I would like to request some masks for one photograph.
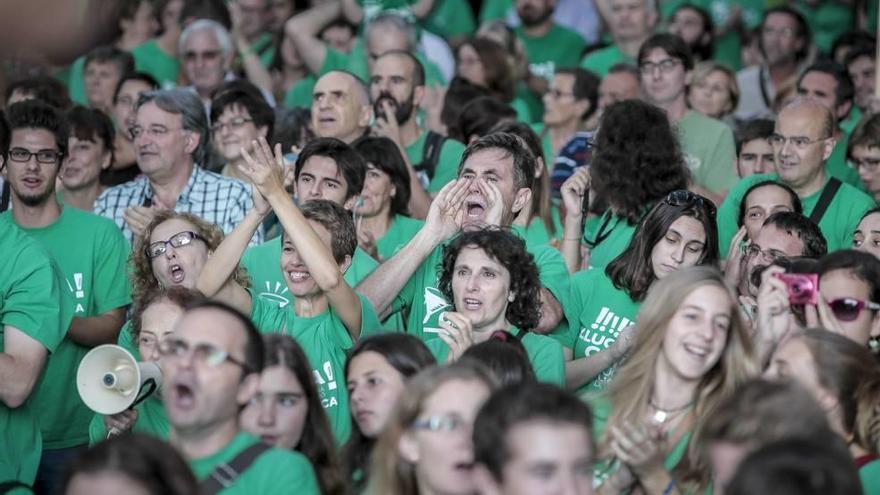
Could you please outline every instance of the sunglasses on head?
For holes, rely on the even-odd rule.
[[[828,304],[834,315],[839,321],[848,322],[856,320],[864,309],[875,311],[880,310],[880,304],[873,302],[860,300],[852,298],[840,298],[829,302]]]
[[[663,202],[671,206],[687,206],[698,205],[704,207],[710,218],[715,218],[717,210],[716,207],[712,201],[700,195],[687,190],[676,190],[671,192],[664,198]]]

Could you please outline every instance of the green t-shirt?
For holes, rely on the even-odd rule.
[[[465,0],[441,0],[436,2],[431,12],[422,22],[422,23],[427,30],[440,36],[446,39],[469,35],[475,32],[477,27],[475,17],[470,3]]]
[[[453,308],[437,287],[439,279],[443,245],[436,248],[417,269],[404,286],[393,303],[393,311],[407,310],[407,332],[426,342],[440,332],[439,319],[440,313]],[[569,291],[569,274],[560,252],[554,248],[544,245],[526,245],[532,255],[538,268],[542,285],[554,295],[562,307],[566,307]],[[521,234],[521,229],[514,228],[514,232]]]
[[[177,84],[179,69],[179,65],[175,54],[169,54],[165,52],[160,48],[156,39],[152,39],[132,49],[132,54],[135,60],[135,70],[147,73],[155,78],[163,89],[174,88]]]
[[[609,46],[592,52],[584,57],[580,64],[582,68],[592,71],[601,78],[604,78],[612,67],[618,63],[625,62],[635,64],[635,59],[623,53],[615,43]]]
[[[627,330],[634,324],[641,303],[632,300],[625,291],[617,288],[603,270],[594,268],[576,273],[571,278],[571,294],[568,307],[570,312],[567,316],[569,323],[569,331],[566,335],[552,334],[563,345],[573,350],[574,359],[591,356],[605,350],[615,342],[621,333]],[[608,388],[617,368],[616,363],[604,370],[593,380],[580,388],[577,393],[602,392]]]
[[[826,162],[826,169],[828,174],[862,191],[867,193],[867,189],[860,177],[857,170],[847,163],[846,154],[847,143],[849,138],[849,134],[844,134],[839,142],[837,142],[830,156]]]
[[[22,230],[38,241],[49,251],[57,265],[74,302],[74,317],[91,317],[131,304],[130,283],[125,275],[127,259],[130,249],[121,232],[113,222],[105,218],[70,207],[63,207],[59,219],[50,225],[42,228],[22,228]],[[65,338],[47,362],[43,375],[37,385],[31,400],[41,425],[44,447],[48,449],[60,449],[88,443],[88,430],[93,412],[86,407],[76,391],[76,371],[81,360],[90,349]],[[11,219],[11,211],[3,214]]]
[[[733,134],[730,128],[721,122],[693,111],[688,111],[677,125],[679,140],[694,182],[713,192],[726,191],[736,183],[738,178],[734,165],[734,158],[736,154]]]
[[[851,248],[853,235],[863,214],[876,204],[871,197],[849,185],[844,183],[835,195],[818,225],[828,244],[828,251]],[[738,229],[737,220],[741,201],[748,188],[757,183],[768,180],[780,181],[776,174],[759,174],[743,178],[733,187],[718,210],[717,218],[719,241],[719,252],[726,253],[733,237]],[[809,216],[818,202],[822,189],[809,196],[800,198],[805,215]]]
[[[710,14],[715,26],[721,26],[728,22],[734,4],[740,9],[740,18],[746,29],[751,30],[757,27],[761,23],[765,6],[765,0],[691,0],[687,2],[703,8]],[[714,47],[713,60],[723,63],[735,71],[740,69],[742,65],[740,53],[741,47],[741,40],[737,29],[732,29],[714,40]]]
[[[565,361],[562,346],[550,337],[529,332],[524,332],[520,338],[536,376],[539,381],[556,385],[561,387],[565,387]],[[450,347],[441,339],[436,337],[424,342],[440,364],[446,363]],[[512,331],[516,333],[517,329]]]
[[[863,489],[864,495],[880,495],[880,460],[875,460],[862,466],[859,470],[859,475]]]
[[[631,224],[625,219],[612,213],[609,208],[602,216],[589,218],[585,224],[584,242],[591,248],[589,264],[591,268],[602,270],[628,246],[635,230],[636,224]]]
[[[60,289],[60,279],[50,255],[41,244],[27,235],[5,216],[0,216],[0,274],[0,352],[4,352],[4,335],[6,326],[14,327],[43,345],[50,353],[55,351],[65,335],[69,322],[62,308],[63,301]],[[17,480],[30,486],[34,481],[42,452],[42,441],[33,400],[29,400],[22,406],[12,409],[0,402],[0,480]]]
[[[285,94],[284,103],[286,107],[292,107],[311,108],[313,91],[317,80],[313,75],[308,75],[294,83]]]
[[[601,445],[605,431],[606,425],[612,413],[612,405],[609,398],[603,394],[592,394],[582,398],[590,407],[593,414],[593,437],[597,445]],[[692,430],[684,434],[671,450],[665,459],[663,464],[666,471],[672,471],[684,457],[692,434]],[[609,464],[608,459],[600,459],[595,464],[593,470],[593,487],[601,484],[619,468],[615,464]]]
[[[577,67],[580,57],[586,45],[585,41],[578,33],[557,24],[553,24],[549,31],[543,37],[533,37],[526,35],[521,26],[514,29],[515,33],[523,43],[529,64],[529,71],[536,76],[551,80],[556,70],[560,68]]]
[[[322,403],[339,444],[343,444],[350,436],[351,422],[344,369],[347,351],[354,345],[349,333],[337,313],[332,309],[314,317],[298,317],[290,308],[280,308],[271,301],[253,296],[253,305],[250,317],[261,333],[283,333],[292,337],[300,344],[312,366]],[[373,307],[365,297],[360,294],[362,321],[360,334],[362,338],[373,334],[382,333],[382,326]]]
[[[132,432],[144,433],[166,441],[169,437],[170,427],[167,415],[158,389],[149,397],[135,407],[138,413],[138,417],[132,428]],[[104,421],[104,415],[94,414],[89,425],[89,444],[93,445],[106,439],[107,431]]]
[[[376,241],[376,245],[379,256],[384,260],[389,258],[414,237],[414,235],[424,226],[424,221],[399,214],[395,215],[389,228],[385,235]]]
[[[849,136],[851,135],[854,129],[859,122],[863,116],[862,112],[857,106],[852,106],[851,110],[849,114],[845,120],[839,122],[840,127],[846,135],[845,141],[848,143]]]
[[[558,208],[551,205],[551,218],[555,232],[552,236],[542,218],[537,216],[533,218],[531,222],[526,229],[524,235],[527,245],[543,245],[552,244],[555,238],[561,236],[563,229]]]
[[[277,448],[271,448],[256,458],[250,466],[241,473],[234,484],[217,493],[225,495],[274,495],[282,492],[300,495],[319,495],[319,490],[314,470],[308,459],[298,452]],[[188,462],[197,480],[205,480],[222,463],[229,463],[242,451],[261,440],[245,432],[239,432],[228,445],[213,455]]]
[[[263,243],[263,244],[247,248],[240,262],[246,269],[251,279],[253,289],[258,296],[273,302],[281,307],[285,307],[292,302],[293,298],[289,292],[281,269],[280,262],[282,250],[281,235]],[[354,287],[378,266],[378,262],[359,247],[355,251],[351,264],[343,277],[349,285]]]
[[[437,164],[434,173],[426,187],[428,193],[437,193],[448,183],[457,178],[460,161],[466,147],[458,141],[447,137],[443,142]],[[422,163],[424,158],[424,150],[429,132],[425,131],[412,143],[406,147],[406,154],[412,166],[416,167]],[[428,178],[419,173],[423,185]]]
[[[803,0],[794,1],[794,6],[805,18],[812,34],[814,43],[822,53],[829,53],[835,40],[838,36],[851,29],[855,24],[855,17],[856,9],[850,4],[838,1],[831,1],[817,2],[817,5],[813,5]]]
[[[85,89],[84,75],[85,55],[76,59],[68,69],[66,82],[70,99],[74,102],[83,105],[88,105]]]

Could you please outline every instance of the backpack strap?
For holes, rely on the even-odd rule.
[[[414,168],[420,176],[423,184],[427,188],[427,183],[434,177],[437,166],[439,162],[443,144],[447,138],[441,134],[433,131],[428,131],[423,151],[422,162],[414,166]]]
[[[257,442],[242,451],[228,463],[222,463],[215,467],[208,477],[201,482],[199,493],[202,495],[213,495],[234,484],[244,471],[246,471],[260,455],[271,448],[268,444],[261,442]]]
[[[815,207],[809,216],[810,220],[818,225],[825,213],[831,202],[842,185],[841,181],[836,178],[832,177],[825,186]]]

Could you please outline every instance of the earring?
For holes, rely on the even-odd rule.
[[[511,292],[510,294],[509,292],[508,298],[507,298],[510,303],[514,302],[516,296],[515,293]]]

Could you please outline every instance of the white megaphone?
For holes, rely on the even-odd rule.
[[[138,362],[130,352],[117,345],[106,344],[94,348],[83,357],[77,372],[77,388],[80,396],[87,407],[100,414],[107,415],[117,414],[139,403],[151,394],[161,385],[162,374],[158,364],[150,362]]]

